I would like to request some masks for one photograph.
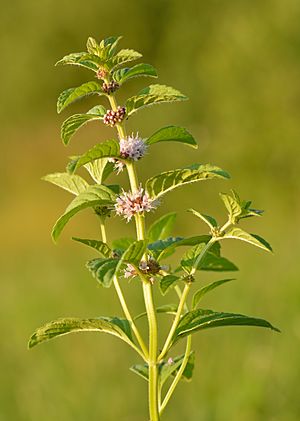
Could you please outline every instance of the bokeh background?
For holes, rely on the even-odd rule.
[[[199,162],[216,164],[231,172],[232,180],[197,184],[168,195],[156,216],[171,210],[178,210],[178,222],[174,235],[205,234],[205,226],[184,211],[191,206],[222,219],[225,215],[217,193],[234,188],[246,199],[252,199],[255,206],[266,210],[264,218],[246,221],[244,227],[267,238],[275,249],[274,257],[240,242],[224,244],[224,254],[239,265],[238,280],[208,296],[205,303],[208,308],[238,312],[265,317],[283,330],[281,335],[258,329],[227,328],[209,331],[195,336],[196,364],[193,383],[180,385],[170,406],[165,413],[164,420],[220,421],[298,421],[300,417],[300,367],[299,196],[300,28],[300,2],[296,0],[154,1],[138,0],[105,2],[100,0],[79,1],[15,0],[1,6],[1,195],[1,298],[0,313],[1,341],[0,346],[1,382],[0,421],[7,421],[139,421],[147,419],[146,384],[127,369],[129,364],[137,363],[135,355],[112,337],[94,334],[72,335],[27,352],[26,341],[33,330],[44,322],[62,316],[91,316],[121,314],[114,292],[101,289],[83,266],[85,261],[94,256],[93,252],[70,241],[71,235],[99,237],[98,221],[87,211],[76,217],[65,230],[58,245],[54,247],[49,234],[51,227],[71,198],[67,193],[39,180],[43,174],[63,170],[68,156],[82,152],[94,143],[112,136],[112,130],[93,123],[78,133],[67,150],[62,144],[59,135],[60,124],[72,112],[85,111],[95,104],[95,97],[77,104],[58,117],[55,106],[57,95],[63,90],[91,79],[89,72],[75,67],[54,68],[53,64],[66,53],[82,50],[89,35],[99,39],[111,35],[125,35],[122,45],[143,52],[144,60],[158,67],[160,82],[176,87],[191,98],[187,103],[164,105],[141,111],[129,123],[129,129],[138,130],[145,137],[164,125],[177,124],[188,128],[199,141],[198,152],[181,145],[155,146],[138,167],[142,180],[159,171]],[[133,233],[133,226],[113,217],[109,230],[110,239]],[[123,284],[130,303],[139,311],[143,308],[139,284]],[[125,95],[132,95],[148,83],[147,79],[137,79],[127,83]],[[203,281],[218,279],[217,275],[204,274]],[[175,297],[171,292],[166,301],[174,302]]]

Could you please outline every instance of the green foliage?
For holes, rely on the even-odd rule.
[[[171,233],[175,224],[176,217],[176,213],[172,212],[165,215],[164,215],[154,222],[149,228],[147,235],[149,242],[153,242],[164,239],[164,238],[168,237]]]
[[[155,144],[161,142],[167,142],[171,141],[178,142],[189,145],[194,148],[198,148],[197,143],[191,134],[184,128],[176,126],[168,126],[160,129],[152,135],[145,141],[149,145]]]
[[[94,107],[85,114],[77,114],[73,115],[63,122],[61,129],[61,138],[64,144],[68,145],[72,137],[77,131],[80,128],[90,121],[96,120],[101,121],[106,112],[105,107],[101,106]]]
[[[187,210],[205,222],[210,228],[212,230],[218,226],[217,221],[212,217],[201,213],[193,209],[191,209]]]
[[[110,60],[110,64],[112,69],[114,69],[126,63],[137,60],[142,57],[142,54],[133,50],[134,49],[122,49]]]
[[[115,198],[115,194],[112,190],[105,186],[98,185],[94,185],[89,187],[88,189],[78,195],[70,204],[66,209],[64,213],[57,221],[52,231],[52,236],[55,242],[56,241],[67,223],[73,216],[83,209],[98,206],[109,206],[114,204]]]
[[[266,251],[272,252],[272,248],[268,242],[259,236],[254,234],[250,234],[237,227],[232,227],[224,236],[220,238],[220,240],[225,239],[236,239],[247,242],[248,243],[253,245]]]
[[[89,95],[96,94],[100,95],[104,95],[104,94],[99,83],[94,81],[93,81],[82,84],[80,87],[70,88],[62,92],[59,96],[57,103],[57,112],[59,113],[72,103]]]
[[[98,69],[100,64],[104,64],[98,57],[94,55],[88,54],[85,52],[80,52],[78,53],[72,53],[63,57],[63,58],[56,63],[56,67],[58,65],[75,65],[80,66],[86,68],[95,72],[97,72]]]
[[[107,333],[117,337],[130,344],[132,343],[132,339],[131,328],[128,320],[108,317],[100,317],[98,318],[89,319],[71,318],[62,318],[48,323],[35,331],[29,340],[28,347],[31,348],[41,343],[57,337],[71,333],[80,332],[86,332],[90,331]]]
[[[84,192],[89,186],[89,184],[81,177],[77,175],[71,175],[67,173],[53,173],[42,177],[42,180],[46,181],[58,186],[71,193],[75,195],[77,195]]]
[[[170,274],[169,275],[163,276],[160,280],[159,285],[161,293],[164,295],[177,283],[180,278],[180,277]]]
[[[146,250],[147,246],[147,241],[145,240],[137,240],[139,241],[135,241],[129,245],[129,247],[125,250],[121,260],[120,262],[129,263],[133,265],[138,269],[139,265],[140,262]]]
[[[110,247],[105,243],[99,240],[84,239],[75,237],[72,237],[73,240],[79,242],[88,246],[98,251],[102,256],[106,258],[110,258],[112,255],[112,251]]]
[[[174,335],[173,342],[177,341],[179,339],[197,331],[216,327],[229,326],[251,326],[264,327],[279,332],[279,329],[273,326],[267,321],[263,319],[248,316],[244,315],[231,313],[217,312],[210,310],[197,309],[186,313],[181,319]]]
[[[126,101],[126,107],[127,115],[129,116],[138,111],[139,109],[150,106],[155,104],[171,102],[187,100],[188,98],[177,90],[171,87],[155,84],[157,85],[151,85],[148,87],[141,90],[137,95],[130,98]]]
[[[164,172],[148,179],[146,183],[146,190],[152,199],[157,199],[168,192],[178,187],[189,184],[195,182],[216,178],[229,178],[229,176],[226,172],[215,166],[195,164],[188,168],[172,170]]]
[[[199,303],[202,299],[204,295],[218,287],[224,284],[233,280],[235,279],[230,278],[232,279],[226,279],[215,281],[203,287],[196,292],[193,297],[192,304],[192,308],[195,309],[198,305]]]
[[[113,170],[114,164],[110,162],[109,163],[107,158],[101,158],[99,159],[95,159],[92,161],[85,164],[84,166],[87,170],[94,181],[98,184],[102,184],[112,172]],[[74,165],[77,165],[77,158],[69,163],[69,171],[72,172],[74,171]]]
[[[132,78],[144,76],[145,77],[152,77],[156,78],[157,77],[157,73],[156,69],[152,66],[148,64],[141,63],[129,68],[125,68],[119,69],[114,72],[113,73],[112,77],[116,82],[120,84],[124,84],[124,83]]]
[[[111,257],[112,258],[96,258],[88,261],[86,266],[93,276],[100,284],[102,286],[106,288],[110,288],[114,278],[119,262],[119,260]]]
[[[237,193],[233,190],[231,190],[231,195],[224,193],[220,193],[221,198],[223,201],[225,206],[228,211],[229,217],[229,221],[233,224],[238,223],[240,219],[249,217],[254,216],[260,216],[263,212],[263,211],[250,208],[251,204],[251,201],[242,201]]]

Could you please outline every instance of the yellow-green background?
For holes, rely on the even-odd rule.
[[[145,137],[164,125],[177,124],[188,128],[199,141],[198,151],[174,144],[153,147],[149,155],[137,166],[142,180],[154,173],[195,162],[218,164],[232,174],[232,180],[204,182],[172,193],[164,199],[158,215],[171,210],[179,212],[176,235],[201,234],[206,228],[185,211],[189,206],[221,218],[225,216],[217,193],[235,187],[245,199],[253,199],[255,206],[267,210],[263,218],[244,222],[244,227],[267,238],[276,250],[274,257],[242,243],[225,244],[224,254],[240,266],[238,280],[206,297],[205,306],[218,310],[232,311],[265,317],[283,330],[281,335],[254,328],[228,328],[205,332],[195,337],[196,365],[193,383],[180,385],[164,417],[165,421],[298,421],[300,417],[300,362],[299,195],[300,29],[300,4],[298,0],[213,0],[209,1],[179,0],[85,1],[15,0],[1,5],[1,105],[1,325],[1,386],[0,421],[147,421],[146,384],[127,369],[130,364],[137,362],[135,355],[115,339],[104,335],[88,334],[69,336],[27,352],[25,343],[31,332],[42,323],[60,316],[91,316],[121,314],[113,290],[100,289],[84,267],[85,260],[94,256],[93,252],[70,241],[71,235],[95,238],[99,236],[97,220],[87,211],[70,222],[57,246],[53,245],[49,234],[51,226],[70,200],[68,194],[39,180],[42,175],[64,169],[67,156],[81,152],[94,143],[112,136],[112,130],[93,123],[76,135],[68,149],[64,148],[59,137],[59,125],[71,112],[84,111],[95,104],[95,98],[76,104],[61,116],[56,115],[55,104],[57,96],[62,90],[93,78],[86,70],[78,68],[53,68],[55,61],[69,52],[82,50],[89,34],[99,39],[111,35],[124,35],[122,46],[143,51],[145,61],[158,67],[161,82],[176,87],[191,98],[188,103],[163,105],[142,111],[129,122],[129,129],[136,130]],[[109,230],[110,239],[133,232],[133,226],[113,217]],[[143,309],[139,283],[132,282],[125,290],[137,312]],[[132,95],[149,82],[145,78],[128,82],[121,95]],[[202,282],[219,277],[204,274]],[[173,302],[176,296],[170,293],[165,302]]]

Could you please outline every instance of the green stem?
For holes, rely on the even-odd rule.
[[[191,287],[191,283],[189,282],[190,283],[186,283],[180,299],[180,300],[174,320],[163,348],[158,358],[158,361],[161,361],[167,353],[170,347],[175,332],[181,317],[182,312],[189,292]]]

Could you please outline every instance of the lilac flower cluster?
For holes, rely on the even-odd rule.
[[[143,139],[139,137],[138,133],[135,137],[133,134],[125,139],[120,139],[120,153],[121,157],[130,159],[136,161],[142,158],[145,154],[147,150],[147,146]]]
[[[114,127],[116,123],[118,123],[122,122],[126,114],[126,110],[125,107],[118,106],[116,111],[112,110],[108,110],[103,118],[103,123],[112,127]]]
[[[113,81],[112,81],[108,83],[103,82],[102,87],[103,92],[104,92],[109,95],[114,92],[119,88],[119,84],[117,82]]]
[[[146,261],[141,261],[139,265],[139,270],[145,274],[155,275],[158,274],[161,268],[159,264],[155,259],[151,258]],[[127,278],[133,277],[138,275],[138,274],[134,266],[130,264],[127,264],[126,268],[124,270],[124,277]],[[154,278],[150,278],[153,280],[154,282]]]
[[[117,197],[115,208],[117,215],[122,216],[129,222],[134,215],[138,213],[149,212],[155,209],[158,205],[157,201],[151,200],[147,194],[141,186],[137,191],[133,192],[125,192],[123,189],[123,193]]]

